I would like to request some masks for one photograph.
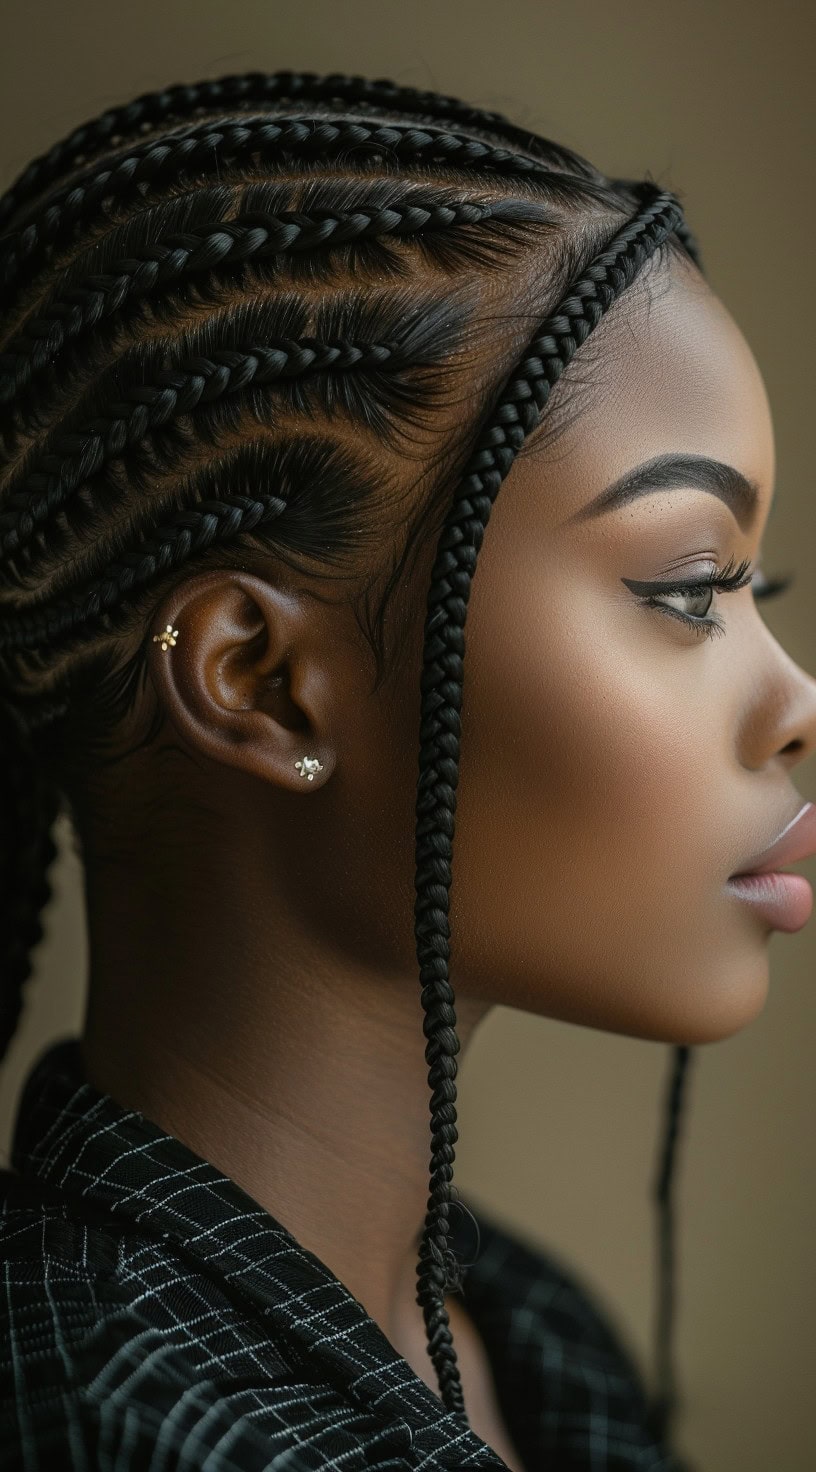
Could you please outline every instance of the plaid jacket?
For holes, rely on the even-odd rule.
[[[410,1472],[465,1468],[499,1472],[506,1465],[415,1373],[343,1283],[237,1184],[146,1117],[85,1082],[76,1037],[50,1044],[29,1072],[17,1107],[10,1170],[0,1170],[0,1262],[4,1278],[0,1351],[0,1468],[14,1472],[337,1472]],[[655,1444],[645,1428],[646,1395],[635,1364],[598,1304],[557,1261],[510,1235],[468,1204],[480,1227],[480,1252],[466,1273],[462,1298],[484,1341],[505,1421],[528,1471],[689,1472],[688,1465]],[[475,1257],[472,1222],[457,1212],[453,1243],[464,1262]]]

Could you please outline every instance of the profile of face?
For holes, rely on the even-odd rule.
[[[767,998],[770,925],[723,885],[771,842],[804,805],[794,769],[816,745],[816,680],[789,657],[764,622],[749,585],[728,593],[670,595],[650,607],[627,583],[689,581],[747,558],[758,567],[774,487],[774,443],[768,400],[755,359],[727,309],[697,274],[674,263],[630,344],[614,348],[596,392],[551,455],[521,454],[500,490],[481,550],[468,612],[454,879],[458,972],[501,1003],[599,1028],[664,1041],[699,1043],[727,1037],[755,1018]],[[758,503],[752,520],[709,491],[688,485],[656,490],[593,518],[578,515],[607,485],[644,460],[675,454],[711,457],[737,468],[758,487]],[[684,622],[681,614],[718,619],[723,631],[710,636]]]
[[[810,795],[797,786],[795,768],[816,747],[816,679],[793,661],[766,626],[749,584],[729,593],[670,595],[650,605],[628,583],[691,581],[747,559],[757,568],[774,490],[774,442],[768,399],[755,358],[727,309],[695,270],[672,258],[645,310],[630,287],[591,334],[590,371],[582,370],[579,411],[549,449],[530,435],[499,489],[479,552],[466,618],[460,758],[450,896],[450,975],[461,1016],[499,1004],[630,1036],[694,1045],[730,1036],[758,1016],[767,997],[771,926],[725,888],[726,879],[774,840]],[[226,712],[250,701],[224,690],[229,665],[202,657],[198,679],[208,681],[225,728],[204,743],[222,760],[274,777],[268,795],[243,814],[243,841],[254,822],[276,924],[337,965],[409,988],[419,1007],[414,929],[415,819],[423,623],[436,537],[414,579],[412,641],[397,678],[372,695],[360,645],[335,611],[314,623],[282,690],[267,699],[263,727],[244,726],[240,744],[226,730]],[[644,460],[674,454],[710,457],[740,470],[759,490],[752,519],[697,485],[655,489],[597,517],[579,514],[605,487]],[[307,793],[274,782],[277,741],[287,757],[320,751],[329,771]],[[169,702],[180,725],[201,740],[206,711],[179,695]],[[723,624],[714,638],[684,620],[682,614]]]

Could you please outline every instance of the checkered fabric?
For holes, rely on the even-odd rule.
[[[410,1472],[465,1468],[499,1472],[506,1465],[416,1374],[341,1280],[237,1184],[145,1116],[90,1086],[83,1074],[77,1037],[50,1044],[30,1070],[20,1095],[9,1170],[0,1170],[0,1262],[4,1278],[0,1381],[0,1467],[5,1472],[360,1472]],[[465,1213],[454,1210],[454,1246],[467,1268],[462,1298],[483,1339],[506,1424],[528,1471],[691,1472],[689,1465],[654,1443],[645,1427],[646,1397],[634,1360],[601,1307],[567,1267],[505,1231],[468,1202],[480,1234]]]

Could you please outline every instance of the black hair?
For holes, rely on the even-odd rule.
[[[664,250],[702,266],[678,198],[652,180],[610,179],[571,149],[455,98],[365,77],[278,72],[231,76],[152,92],[86,123],[29,165],[0,200],[0,767],[0,887],[5,903],[0,940],[0,1058],[17,1027],[56,850],[51,827],[63,806],[87,840],[88,784],[144,680],[155,609],[187,568],[287,565],[361,578],[360,611],[383,678],[385,612],[416,536],[439,533],[425,616],[416,832],[415,929],[431,1101],[431,1185],[417,1268],[417,1291],[443,1404],[467,1419],[444,1294],[461,1287],[465,1267],[448,1245],[456,1123],[457,1019],[449,976],[448,900],[458,771],[465,617],[478,552],[498,488],[577,350],[621,294]],[[671,1177],[690,1047],[676,1046],[657,1186],[661,1270],[657,1390],[649,1403],[652,1433],[665,1438],[676,1399],[669,1364],[672,1305]],[[381,567],[382,528],[403,501],[408,507],[402,562]],[[480,312],[495,280],[517,288],[514,314]],[[513,316],[534,316],[537,326],[521,348],[507,325]],[[457,418],[435,445],[427,438],[453,405]],[[365,600],[385,575],[373,615]]]

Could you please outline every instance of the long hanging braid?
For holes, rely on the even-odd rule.
[[[522,252],[549,250],[551,306],[510,372],[486,385],[461,455],[437,464],[436,492],[447,508],[427,597],[416,815],[415,930],[431,1101],[430,1194],[417,1267],[417,1295],[445,1408],[467,1417],[444,1296],[461,1286],[464,1268],[448,1244],[456,1124],[457,1020],[450,981],[448,904],[458,774],[465,617],[479,549],[497,491],[575,351],[662,245],[701,262],[677,199],[650,181],[610,180],[572,151],[459,100],[366,77],[277,72],[231,76],[147,94],[82,126],[29,166],[0,200],[0,806],[3,828],[0,883],[5,905],[0,942],[0,1058],[14,1036],[49,889],[53,819],[79,788],[93,739],[121,718],[145,668],[153,610],[182,567],[247,565],[252,553],[342,560],[374,520],[383,468],[363,448],[367,438],[398,452],[404,431],[432,421],[446,359],[466,341],[482,281],[499,272],[507,282]],[[658,1386],[650,1410],[653,1434],[667,1438],[675,1399],[670,1364],[672,1251],[670,1187],[689,1047],[676,1047],[656,1194],[660,1236]],[[133,633],[137,652],[122,666],[122,640]]]

